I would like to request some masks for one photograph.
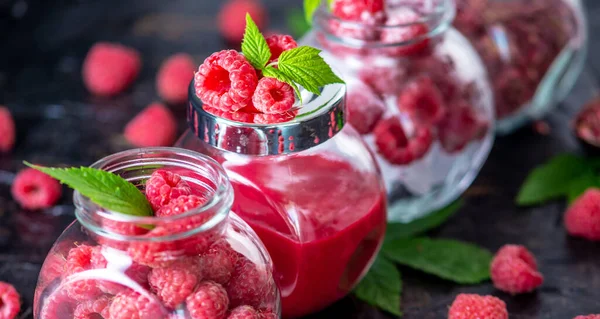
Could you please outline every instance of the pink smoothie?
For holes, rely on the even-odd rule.
[[[376,175],[358,171],[345,162],[321,155],[298,156],[292,155],[281,160],[271,157],[255,159],[243,165],[224,163],[235,189],[235,201],[233,210],[252,226],[266,246],[274,262],[276,279],[281,290],[284,318],[294,318],[320,310],[346,295],[354,286],[367,269],[376,254],[383,239],[386,222],[385,194]]]

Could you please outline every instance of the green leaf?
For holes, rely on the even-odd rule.
[[[397,316],[401,316],[400,305],[401,293],[402,287],[401,274],[394,264],[380,255],[379,255],[367,274],[353,291],[356,297],[365,302]]]
[[[102,170],[85,167],[77,168],[51,168],[43,167],[24,162],[28,166],[47,174],[81,193],[84,196],[88,197],[91,201],[108,210],[128,215],[145,216],[151,216],[153,212],[151,207],[144,194],[131,183],[119,176]]]
[[[242,52],[248,61],[257,69],[262,70],[270,59],[271,53],[266,40],[255,23],[248,12],[246,15],[246,27],[243,40],[241,46]]]
[[[279,70],[289,78],[309,91],[315,94],[320,95],[319,89],[326,85],[336,83],[344,83],[332,70],[319,54],[321,51],[315,48],[304,46],[282,52],[279,58],[278,65]]]
[[[310,30],[310,25],[305,18],[305,14],[301,11],[303,10],[293,9],[288,12],[286,20],[287,27],[295,38],[300,38]]]
[[[271,66],[267,66],[263,71],[263,76],[267,77],[271,77],[288,84],[293,88],[296,94],[299,98],[301,103],[302,101],[302,97],[299,89],[296,83],[285,74],[278,69]]]
[[[312,24],[312,21],[314,13],[317,10],[321,3],[321,0],[304,0],[304,5],[305,19],[308,24]]]
[[[581,195],[588,189],[593,187],[600,188],[600,178],[593,170],[589,170],[591,171],[586,172],[570,182],[569,185],[567,194],[568,202],[571,203],[575,200]]]
[[[398,239],[411,237],[419,235],[439,226],[458,211],[463,206],[463,201],[459,199],[445,207],[439,210],[434,212],[427,216],[413,221],[409,223],[388,223],[386,232],[385,241],[388,242]]]
[[[488,251],[472,244],[462,242],[454,240],[422,238],[410,238],[397,240],[384,244],[383,248],[384,254],[394,262],[461,284],[476,284],[490,278],[489,267],[493,255]]]
[[[570,183],[592,168],[592,164],[584,158],[569,154],[563,154],[555,157],[545,164],[534,169],[529,175],[522,186],[516,199],[516,203],[522,206],[538,204],[567,195]]]

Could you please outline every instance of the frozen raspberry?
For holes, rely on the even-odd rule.
[[[347,120],[360,134],[367,134],[371,132],[385,111],[385,105],[381,99],[366,85],[361,82],[359,82],[349,86],[347,102],[346,106],[347,110]]]
[[[448,111],[445,116],[440,122],[438,128],[440,142],[443,149],[449,153],[454,153],[462,151],[471,141],[479,137],[486,126],[482,126],[482,122],[478,118],[472,106],[464,104],[456,107]]]
[[[443,97],[431,79],[425,76],[421,76],[407,84],[398,96],[398,107],[402,112],[406,112],[417,125],[435,125],[442,119],[446,111],[443,102]]]
[[[75,301],[68,296],[66,290],[62,289],[56,289],[51,295],[44,299],[40,313],[40,319],[55,319],[72,318],[73,316],[76,305]]]
[[[162,319],[166,317],[165,313],[163,311],[161,306],[158,302],[136,292],[128,292],[124,293],[121,293],[115,296],[109,308],[109,319]]]
[[[156,212],[156,216],[163,217],[173,216],[182,214],[195,208],[200,207],[207,202],[206,198],[194,195],[184,195],[173,199],[166,205],[161,208]]]
[[[332,5],[332,13],[339,18],[343,20],[348,20],[355,21],[365,19],[364,15],[371,14],[383,14],[384,6],[384,0],[335,0]]]
[[[18,293],[14,287],[10,284],[4,282],[0,282],[0,318],[5,319],[11,319],[15,318],[19,312],[21,307],[20,297]]]
[[[6,107],[0,106],[0,152],[8,152],[13,148],[16,134],[14,121],[9,111]]]
[[[89,300],[82,303],[78,304],[74,311],[73,319],[95,319],[99,316],[102,318],[109,318],[108,312],[111,300],[108,296],[103,296],[99,298],[94,300]]]
[[[124,136],[133,146],[143,147],[170,146],[175,141],[177,130],[177,123],[171,111],[161,103],[152,103],[130,121],[125,128]]]
[[[584,238],[590,240],[596,241],[600,240],[600,189],[592,188],[587,190],[574,202],[570,205],[565,214],[564,220],[567,231],[570,235]]]
[[[492,296],[482,296],[474,294],[459,294],[455,299],[449,310],[448,319],[473,319],[477,318],[494,319],[508,319],[508,312],[506,308],[506,304],[501,300]]]
[[[186,301],[189,314],[192,319],[203,319],[207,318],[216,319],[221,319],[225,318],[227,310],[229,306],[229,301],[226,290],[219,284],[210,281],[206,281],[201,283],[193,294],[187,297]]]
[[[600,319],[600,314],[593,314],[589,315],[581,315],[574,318],[572,319]]]
[[[409,146],[409,141],[406,135],[399,119],[395,117],[391,117],[379,121],[373,132],[375,136],[375,143],[377,147],[377,151],[388,161],[393,164],[402,165],[406,165],[414,161],[414,156]]]
[[[254,123],[259,124],[271,124],[282,123],[287,122],[292,120],[296,117],[297,113],[296,111],[289,111],[284,113],[276,114],[255,114],[254,119]]]
[[[243,305],[245,306],[239,306],[233,309],[228,316],[227,319],[259,319],[259,315],[257,311],[253,308],[250,306]]]
[[[298,46],[296,42],[291,35],[287,35],[279,34],[275,34],[266,38],[267,43],[269,47],[271,53],[271,57],[269,62],[277,61],[282,52],[290,50],[295,48]]]
[[[198,257],[191,257],[178,260],[168,267],[152,269],[148,277],[149,282],[152,290],[163,303],[165,305],[170,308],[175,308],[180,304],[184,302],[187,297],[193,293],[197,285],[200,281],[201,277]]]
[[[266,10],[264,8],[258,0],[228,0],[222,7],[217,17],[218,22],[218,26],[222,36],[229,41],[237,44],[242,41],[246,26],[245,19],[247,12],[260,29],[266,26],[267,18]]]
[[[274,78],[264,77],[259,81],[252,99],[254,106],[260,111],[266,114],[279,114],[290,110],[293,106],[295,101],[295,97],[293,89],[291,86]]]
[[[238,253],[232,250],[228,243],[225,241],[219,241],[211,246],[209,250],[200,257],[201,266],[203,278],[207,280],[210,280],[223,285],[229,281],[235,268],[238,258]]]
[[[408,56],[421,55],[428,52],[430,40],[427,38],[429,31],[427,24],[419,22],[415,22],[421,18],[414,11],[403,8],[388,12],[388,18],[386,22],[387,28],[383,29],[380,36],[383,43],[394,44],[398,44],[391,47],[383,49],[384,53],[394,56]]]
[[[92,258],[97,252],[97,248],[83,244],[70,250],[66,259],[65,267],[65,271],[62,279],[70,281],[66,284],[68,295],[75,300],[82,301],[94,299],[102,294],[102,292],[99,288],[95,279],[79,279],[69,280],[71,276],[81,272],[95,268],[92,262]]]
[[[183,195],[187,195],[191,194],[191,189],[188,183],[179,175],[166,170],[156,170],[146,182],[145,189],[145,194],[153,209],[157,211],[162,207],[168,204],[171,200]]]
[[[184,53],[179,53],[170,57],[165,61],[163,63],[157,75],[156,84],[157,92],[161,98],[169,103],[177,104],[186,102],[188,95],[188,88],[194,76],[196,65],[193,60],[192,57]]]
[[[22,207],[30,210],[34,210],[52,207],[58,200],[61,196],[62,192],[62,188],[59,182],[48,175],[45,174],[32,168],[25,168],[18,173],[15,178],[11,187],[12,196]]]
[[[269,282],[266,273],[260,271],[255,264],[245,258],[241,258],[235,268],[234,274],[233,275],[226,287],[230,302],[232,307],[236,307],[242,305],[249,305],[255,307],[259,307],[269,292]]]
[[[505,245],[498,251],[493,260],[490,267],[491,277],[495,287],[500,290],[513,294],[531,292],[542,284],[543,280],[543,276],[537,271],[537,265],[534,257],[525,247],[517,245]]]
[[[104,96],[113,96],[123,91],[132,84],[137,77],[141,67],[141,61],[139,53],[136,50],[117,44],[101,42],[94,45],[88,53],[83,65],[83,80],[88,90],[95,95]]]
[[[359,71],[359,77],[379,95],[396,94],[403,88],[404,81],[407,76],[405,67],[394,64],[387,66],[373,66],[369,65],[363,68]]]
[[[411,138],[408,147],[410,152],[415,160],[419,160],[425,156],[431,147],[433,143],[433,134],[431,128],[425,126],[423,127],[418,127],[414,130],[416,130],[415,136]]]

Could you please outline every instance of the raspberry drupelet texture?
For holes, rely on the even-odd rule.
[[[118,44],[102,42],[96,44],[90,49],[84,62],[82,72],[84,84],[91,93],[101,96],[112,96],[120,93],[130,86],[137,77],[141,67],[141,61],[140,54],[134,49]]]
[[[177,129],[177,124],[175,118],[169,109],[161,103],[152,103],[130,121],[125,128],[124,134],[126,139],[134,146],[143,147],[171,146],[176,139]]]
[[[282,123],[287,122],[292,120],[296,117],[297,113],[297,111],[290,111],[286,112],[277,114],[255,114],[254,119],[254,123],[259,124],[269,124]]]
[[[440,122],[438,128],[439,139],[442,147],[447,153],[454,153],[462,151],[470,142],[485,135],[487,129],[487,125],[479,119],[472,106],[465,103],[461,103],[449,109],[444,117]]]
[[[387,160],[391,163],[399,165],[405,165],[410,163],[415,159],[409,146],[409,141],[406,135],[399,119],[395,117],[391,117],[381,120],[374,129],[375,139],[375,143],[377,147],[377,151]]]
[[[269,47],[271,53],[271,57],[269,63],[278,60],[279,56],[284,52],[298,47],[297,43],[292,36],[288,35],[279,34],[275,34],[266,38],[267,43]]]
[[[90,319],[99,318],[98,315],[102,318],[109,318],[109,314],[108,312],[111,301],[111,298],[107,296],[102,296],[97,299],[85,301],[77,305],[74,311],[73,319]]]
[[[206,198],[194,195],[183,195],[173,199],[166,205],[162,207],[156,212],[156,216],[163,217],[173,216],[182,214],[188,211],[201,206],[207,202]],[[196,219],[202,219],[201,217]]]
[[[32,168],[25,168],[16,175],[11,187],[11,192],[14,199],[25,209],[34,210],[52,207],[60,199],[62,192],[62,188],[59,182],[48,175]]]
[[[75,301],[68,296],[67,292],[63,289],[57,289],[49,296],[43,300],[43,304],[40,313],[40,318],[47,319],[55,319],[70,318],[73,316],[76,305]]]
[[[239,306],[233,309],[230,313],[227,318],[230,319],[260,319],[259,314],[253,307],[244,305],[245,306]]]
[[[343,20],[349,20],[353,21],[362,20],[366,19],[364,15],[375,15],[377,14],[383,16],[384,4],[384,0],[335,0],[332,5],[332,13],[339,18]]]
[[[173,263],[176,259],[181,257],[183,253],[172,240],[164,239],[160,237],[165,237],[173,234],[173,232],[164,227],[156,227],[144,236],[148,238],[148,241],[136,241],[131,243],[128,248],[128,253],[131,258],[138,263],[152,267],[166,267]],[[153,241],[151,238],[161,238]]]
[[[242,305],[249,305],[258,308],[269,291],[269,282],[266,273],[260,271],[255,264],[245,258],[240,258],[237,264],[233,275],[226,287],[227,293],[232,307],[236,307]]]
[[[65,271],[63,275],[63,280],[68,280],[66,287],[68,296],[78,301],[85,301],[90,299],[94,299],[102,295],[102,291],[98,288],[97,280],[93,279],[76,279],[70,280],[72,275],[95,268],[95,266],[92,262],[93,260],[98,261],[92,257],[97,256],[97,249],[98,248],[83,244],[70,250],[67,256],[65,266]]]
[[[455,299],[450,308],[448,314],[448,319],[477,319],[481,318],[490,319],[508,319],[508,312],[506,308],[506,304],[501,300],[492,296],[484,296],[473,294],[459,294]]]
[[[162,99],[173,104],[183,103],[187,100],[188,94],[188,87],[194,76],[196,65],[190,55],[183,53],[179,53],[169,57],[168,59],[163,62],[157,75],[156,84],[157,92]]]
[[[209,281],[205,281],[198,286],[195,292],[186,299],[187,307],[189,314],[192,319],[203,319],[207,318],[216,319],[221,319],[225,318],[229,305],[229,301],[226,290],[219,284]]]
[[[427,126],[439,123],[446,111],[443,101],[443,97],[431,79],[426,76],[422,76],[407,84],[398,96],[398,107],[400,111],[406,112],[417,125],[423,125]]]
[[[109,319],[164,319],[166,316],[160,304],[156,300],[152,300],[145,296],[135,292],[124,292],[115,296],[109,307]]]
[[[15,127],[14,121],[9,110],[6,107],[0,106],[0,153],[9,151],[13,148],[15,141],[16,136]]]
[[[156,212],[162,207],[170,203],[170,201],[183,195],[191,195],[191,189],[188,183],[177,174],[166,170],[157,170],[152,173],[150,178],[146,181],[145,194],[153,209]]]
[[[209,280],[224,285],[228,283],[235,269],[235,266],[239,257],[238,253],[234,251],[226,241],[222,240],[212,245],[209,250],[200,257],[200,262],[202,271],[202,275],[205,280]]]
[[[347,109],[347,120],[360,134],[367,134],[371,132],[385,111],[385,104],[375,93],[375,92],[366,85],[361,82],[352,84],[349,88],[346,107]]]
[[[274,78],[264,77],[259,81],[253,96],[252,101],[256,109],[266,114],[279,114],[290,110],[293,106],[295,101],[295,97],[293,89],[290,85]]]
[[[210,105],[223,111],[233,112],[241,109],[245,107],[251,102],[252,96],[258,84],[258,78],[255,70],[242,54],[233,50],[225,50],[214,53],[206,59],[195,74],[195,89],[197,96],[201,99],[203,103]]]
[[[594,241],[600,241],[600,189],[592,188],[587,190],[577,199],[573,202],[567,210],[564,217],[564,221],[567,231],[570,235],[583,238]]]
[[[277,319],[278,317],[276,313],[272,310],[261,310],[259,313],[259,318],[262,319]]]
[[[222,7],[217,17],[218,26],[221,34],[224,38],[233,43],[238,43],[242,41],[246,25],[245,18],[247,13],[251,16],[254,21],[261,30],[267,25],[267,16],[266,11],[259,0],[227,0]]]
[[[5,319],[11,319],[16,318],[19,312],[21,307],[20,296],[16,290],[11,284],[4,282],[0,282],[0,318]]]
[[[109,232],[121,235],[132,236],[140,236],[145,234],[149,232],[149,230],[145,228],[139,226],[130,222],[126,222],[104,218],[101,221],[102,227]],[[126,250],[129,245],[129,240],[118,240],[101,236],[96,234],[94,237],[96,241],[100,244],[112,247],[119,250]]]
[[[427,36],[429,32],[428,24],[417,22],[421,17],[413,11],[401,9],[403,10],[391,10],[388,14],[388,18],[385,23],[387,27],[381,33],[381,42],[392,44],[400,44],[395,46],[383,49],[383,52],[392,56],[411,56],[420,55],[428,52],[430,47],[430,40]]]
[[[151,270],[148,276],[148,280],[153,293],[162,301],[164,305],[170,308],[175,308],[180,304],[184,302],[188,296],[192,294],[201,279],[199,257],[190,257],[188,258],[183,258],[164,268],[155,268]]]
[[[600,314],[592,314],[588,315],[581,315],[574,318],[572,319],[600,319]]]
[[[543,276],[537,270],[537,264],[534,257],[524,246],[516,245],[505,245],[497,252],[491,263],[490,268],[491,277],[495,287],[500,290],[504,291],[511,294],[515,294],[531,292],[543,283]]]

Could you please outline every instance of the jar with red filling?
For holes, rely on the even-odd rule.
[[[457,14],[454,24],[474,45],[486,65],[494,90],[496,115],[498,119],[498,129],[500,133],[508,133],[530,120],[541,117],[564,99],[574,85],[584,65],[587,49],[587,25],[580,0],[457,0]]]
[[[445,206],[462,194],[475,178],[488,155],[493,142],[494,119],[492,93],[482,61],[467,39],[451,26],[455,11],[453,0],[398,0],[392,1],[336,0],[331,2],[331,7],[323,5],[314,13],[313,28],[299,43],[322,48],[324,59],[341,71],[342,77],[348,85],[348,121],[361,135],[377,158],[387,188],[389,208],[388,219],[392,221],[407,222]]]
[[[103,209],[76,191],[74,197],[76,220],[60,236],[49,253],[40,273],[34,299],[34,319],[96,318],[101,319],[188,319],[211,318],[226,319],[231,313],[255,313],[263,318],[280,318],[280,299],[273,275],[272,262],[266,249],[254,231],[231,210],[235,194],[223,168],[211,158],[188,150],[169,148],[150,148],[130,150],[108,156],[91,166],[117,174],[143,190],[151,174],[158,170],[179,175],[175,180],[187,182],[185,194],[202,197],[203,204],[178,215],[157,216],[133,216]],[[171,177],[164,186],[173,186]]]
[[[382,244],[386,223],[386,194],[376,162],[356,130],[345,122],[345,86],[340,84],[325,85],[318,96],[302,90],[302,102],[297,99],[294,109],[286,118],[272,118],[265,124],[257,124],[256,119],[241,123],[230,117],[225,118],[206,111],[195,93],[193,82],[190,88],[188,121],[191,128],[178,140],[178,146],[210,155],[223,165],[235,190],[233,210],[253,228],[267,248],[274,262],[275,279],[281,292],[283,318],[296,318],[322,309],[349,293],[368,270]]]

